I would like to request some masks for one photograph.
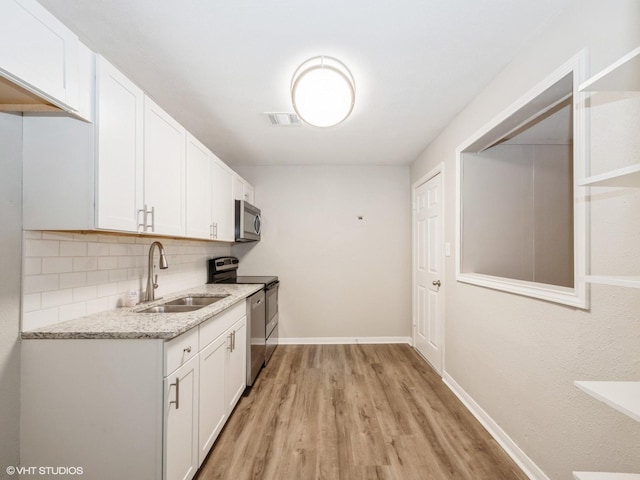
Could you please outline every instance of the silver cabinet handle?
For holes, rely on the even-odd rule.
[[[142,233],[142,232],[146,231],[146,213],[147,215],[146,209],[146,205],[144,205],[144,208],[138,210],[138,233]],[[140,221],[140,217],[142,214],[142,221]]]
[[[432,285],[439,287],[441,286],[441,284],[440,280],[436,280],[432,282]]]
[[[155,233],[155,207],[153,206],[152,205],[150,213],[151,215],[151,232]]]
[[[235,344],[236,336],[236,332],[234,329],[233,333],[233,337],[231,338],[233,338],[232,342],[233,346],[233,351],[234,351],[236,347]]]
[[[214,224],[212,224],[214,223],[210,224],[210,238],[212,239],[216,238],[214,236]]]
[[[233,350],[233,333],[229,333],[229,342],[228,349],[231,353]]]
[[[170,386],[175,386],[176,392],[176,397],[175,401],[170,401],[168,405],[175,404],[177,411],[179,408],[179,377],[176,377],[176,383],[174,384],[170,384]]]
[[[187,353],[190,353],[191,351],[191,346],[188,346],[186,349],[185,347],[183,351]]]

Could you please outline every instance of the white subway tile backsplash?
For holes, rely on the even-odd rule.
[[[42,237],[42,232],[38,231],[25,231],[25,239],[41,239]]]
[[[128,249],[128,245],[124,244],[111,244],[109,247],[109,254],[112,256],[118,256],[127,255],[129,254]]]
[[[87,272],[87,276],[86,279],[87,285],[94,285],[105,284],[109,282],[109,275],[107,270],[98,270],[96,271],[91,271]]]
[[[61,273],[73,272],[73,258],[69,257],[47,257],[42,259],[42,274]]]
[[[200,285],[206,282],[207,258],[230,254],[230,246],[213,245],[209,242],[162,238],[104,234],[83,234],[77,233],[24,231],[23,283],[23,329],[28,330],[122,306],[125,293],[131,290],[139,291],[141,298],[146,287],[149,245],[158,239],[166,249],[169,266],[167,270],[157,269],[158,255],[154,256],[159,287],[156,291],[156,296],[168,295],[176,291]]]
[[[41,298],[41,293],[36,293],[32,294],[28,294],[23,296],[23,312],[31,312],[36,311],[42,309]]]
[[[98,269],[98,259],[94,257],[90,257],[77,257],[73,258],[73,271],[93,271]]]
[[[109,256],[109,246],[108,244],[93,242],[87,243],[87,255],[92,257],[103,256]]]
[[[72,296],[72,289],[64,289],[62,290],[57,290],[49,292],[43,292],[41,301],[42,305],[41,309],[42,308],[46,308],[55,307],[72,303],[73,299]]]
[[[96,284],[91,286],[73,288],[73,302],[77,302],[90,300],[98,298],[97,292],[97,288]]]
[[[118,268],[118,262],[117,257],[102,257],[98,258],[98,269],[101,270],[110,270]]]
[[[38,257],[31,258],[23,258],[23,275],[38,275],[42,273],[42,258]]]
[[[75,287],[84,286],[87,284],[87,276],[86,272],[76,272],[72,273],[66,273],[60,274],[60,288],[71,288]]]
[[[59,256],[59,247],[60,243],[59,241],[47,240],[32,239],[26,238],[24,252],[25,257],[42,257]]]
[[[116,295],[118,291],[118,283],[104,283],[97,286],[97,293],[98,297],[104,297]]]
[[[50,275],[39,275],[25,276],[23,282],[24,294],[28,294],[47,291],[55,290],[59,288],[59,276],[55,273]]]
[[[75,257],[87,255],[87,242],[75,241],[60,241],[60,255],[65,256],[71,256]]]
[[[98,237],[98,241],[102,243],[118,243],[118,236],[114,235],[105,235],[99,234]]]
[[[112,282],[117,282],[128,279],[127,269],[117,269],[115,270],[109,270],[109,281]]]

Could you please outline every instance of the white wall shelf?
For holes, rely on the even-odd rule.
[[[600,174],[588,177],[579,182],[578,181],[578,186],[614,187],[640,187],[640,164],[634,165],[614,170]]]
[[[640,91],[640,47],[638,47],[611,65],[580,85],[579,90],[584,92],[603,91]]]
[[[636,421],[640,422],[640,381],[574,381],[575,385],[586,393],[603,402],[609,406],[630,417]]]
[[[594,284],[600,284],[616,286],[636,288],[640,288],[640,276],[636,275],[635,276],[595,275],[586,275],[586,282]]]
[[[621,473],[599,472],[573,472],[574,479],[577,480],[640,480],[640,474],[628,473]]]

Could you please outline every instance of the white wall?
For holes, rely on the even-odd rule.
[[[573,386],[574,379],[640,380],[640,290],[592,285],[590,311],[583,311],[529,298],[456,282],[453,257],[445,259],[446,280],[446,343],[445,370],[551,479],[570,479],[572,470],[640,471],[640,425],[586,395]],[[582,49],[587,47],[593,74],[640,45],[640,3],[635,0],[578,1],[509,66],[456,118],[411,166],[411,178],[416,180],[439,162],[445,161],[448,171],[455,171],[455,149],[494,117]],[[593,219],[592,241],[601,247],[600,252],[617,258],[622,250],[633,265],[637,265],[640,251],[638,245],[640,200],[637,194],[626,192],[610,192],[597,195],[598,209],[608,214]],[[596,163],[604,162],[615,167],[611,154],[637,157],[638,151],[628,147],[639,138],[626,125],[638,125],[637,109],[626,116],[609,116],[606,121],[609,132],[626,132],[627,136],[605,148],[606,140],[590,153]],[[447,175],[446,200],[450,206],[455,202],[454,175]],[[455,242],[453,213],[448,212],[446,219],[446,241]],[[619,210],[604,203],[619,200],[622,206]],[[594,121],[591,127],[594,136],[597,126]]]
[[[573,202],[572,149],[570,145],[499,145],[479,153],[464,153],[462,162],[464,172],[462,181],[463,211],[463,233],[462,272],[477,273],[562,286],[573,287],[573,225],[572,208]]]
[[[5,467],[19,465],[19,429],[20,405],[19,348],[22,221],[22,117],[18,115],[0,113],[0,225],[0,306],[0,468],[0,478],[6,478]]]
[[[138,290],[140,300],[147,283],[148,254],[151,243],[156,240],[162,243],[166,253],[169,266],[166,270],[154,269],[159,278],[156,298],[176,291],[201,285],[207,282],[207,259],[231,253],[228,245],[209,242],[128,235],[26,231],[24,246],[24,303],[23,330],[29,330],[122,306],[124,295],[131,290]],[[159,254],[156,248],[154,259],[157,267]]]
[[[292,339],[315,338],[409,337],[411,333],[410,290],[410,213],[406,207],[410,199],[408,167],[265,167],[240,167],[238,172],[255,185],[257,205],[263,212],[263,234],[260,243],[234,246],[232,252],[241,258],[241,274],[278,275],[281,281],[280,294],[280,336]]]

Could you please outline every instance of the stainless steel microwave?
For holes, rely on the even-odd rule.
[[[235,242],[246,242],[259,241],[261,233],[261,214],[260,209],[243,200],[235,200]]]

